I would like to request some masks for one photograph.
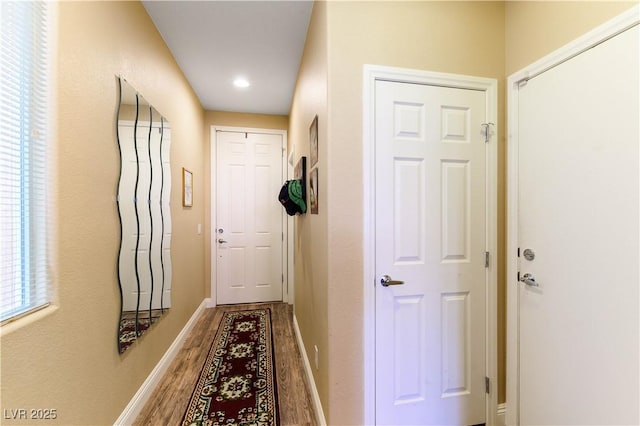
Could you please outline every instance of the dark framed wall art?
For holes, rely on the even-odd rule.
[[[310,163],[309,168],[314,167],[318,161],[318,116],[316,115],[313,120],[311,124],[309,132],[310,142]]]
[[[193,173],[184,168],[183,167],[182,180],[183,187],[182,189],[183,199],[182,199],[184,207],[193,207]]]
[[[318,214],[319,197],[318,186],[318,168],[316,167],[311,171],[309,181],[310,179],[309,200],[310,210],[311,214]]]

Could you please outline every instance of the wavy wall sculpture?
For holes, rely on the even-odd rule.
[[[118,277],[121,295],[121,312],[118,330],[118,349],[121,354],[132,345],[171,305],[171,259],[170,255],[171,229],[170,201],[171,187],[170,153],[171,133],[169,123],[134,89],[123,79],[117,78],[120,97],[117,116],[117,139],[120,155],[121,166],[118,184],[117,204],[121,227],[121,243],[118,258]]]

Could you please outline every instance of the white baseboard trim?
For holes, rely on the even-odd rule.
[[[205,307],[208,308],[212,308],[216,307],[216,303],[214,299],[212,298],[206,298],[203,303],[205,303]]]
[[[319,426],[326,426],[327,424],[324,414],[318,391],[316,386],[311,367],[304,345],[301,334],[295,314],[293,316],[293,324],[298,346],[303,361],[307,382],[310,387],[312,402],[316,416],[316,421]]]
[[[114,424],[116,426],[125,426],[132,425],[162,378],[173,360],[182,346],[186,338],[207,306],[207,298],[199,306],[165,353],[158,363],[154,368],[125,408]]]
[[[506,403],[501,403],[503,404],[498,404],[497,411],[497,418],[496,416],[497,422],[497,426],[505,426],[506,424],[505,416],[506,412]]]

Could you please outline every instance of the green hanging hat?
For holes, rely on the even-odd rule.
[[[289,198],[296,203],[299,207],[302,213],[306,213],[306,205],[305,201],[302,197],[302,187],[300,179],[295,179],[290,181],[288,186]]]

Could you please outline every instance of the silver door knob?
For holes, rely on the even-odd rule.
[[[404,281],[397,280],[393,280],[389,275],[384,275],[381,280],[381,282],[382,286],[387,287],[391,285],[400,285],[404,284]]]
[[[534,276],[530,273],[525,273],[520,279],[520,281],[531,287],[538,287],[539,285],[536,281]]]
[[[227,241],[221,238],[219,239],[218,240],[218,241],[220,244],[227,243]]]

